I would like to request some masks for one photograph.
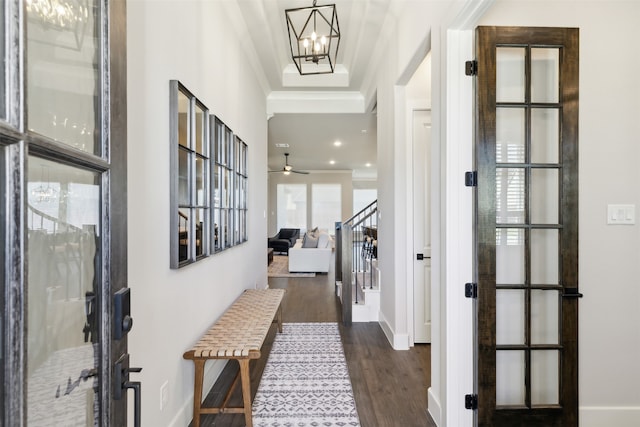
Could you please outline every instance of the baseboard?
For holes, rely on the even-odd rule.
[[[203,383],[203,400],[208,394],[228,362],[227,360],[219,360],[211,361],[205,364],[205,369]],[[169,424],[169,427],[179,427],[188,426],[191,422],[193,418],[193,390],[187,399],[180,408],[175,416]]]
[[[389,342],[392,346],[394,350],[409,350],[409,339],[408,334],[398,334],[393,331],[384,317],[384,316],[380,311],[379,316],[379,323],[383,331]]]
[[[580,407],[579,412],[579,419],[580,427],[600,427],[604,426],[627,427],[637,427],[640,419],[640,406],[625,406],[623,407]]]
[[[437,397],[433,394],[431,386],[428,389],[428,412],[437,426],[441,426],[441,406],[439,401]]]

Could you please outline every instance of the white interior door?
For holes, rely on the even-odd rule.
[[[431,343],[431,229],[430,225],[431,189],[430,185],[431,139],[431,110],[414,110],[412,123],[413,167],[413,231],[414,267],[413,276],[414,298],[414,343]]]

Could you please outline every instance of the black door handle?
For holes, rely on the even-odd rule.
[[[123,354],[115,364],[114,373],[114,399],[119,400],[126,396],[127,389],[134,389],[134,427],[141,427],[141,382],[137,381],[129,381],[129,373],[132,372],[136,373],[141,372],[142,368],[133,368],[129,367],[129,354]]]
[[[583,294],[579,292],[578,293],[578,288],[565,288],[565,291],[560,295],[564,298],[582,298]]]

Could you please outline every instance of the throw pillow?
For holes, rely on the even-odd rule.
[[[330,238],[329,234],[324,232],[321,232],[318,237],[318,243],[317,247],[320,248],[326,248],[329,246]]]
[[[303,239],[302,249],[303,248],[317,248],[318,244],[318,238],[314,236],[309,233],[306,233]]]

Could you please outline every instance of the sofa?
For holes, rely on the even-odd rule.
[[[333,240],[327,232],[311,232],[306,233],[302,239],[298,239],[293,247],[289,249],[289,272],[309,272],[328,273],[331,263],[333,247]]]
[[[268,248],[272,248],[275,252],[284,253],[288,253],[290,248],[296,243],[300,236],[300,229],[296,228],[281,228],[275,236],[268,238]]]

